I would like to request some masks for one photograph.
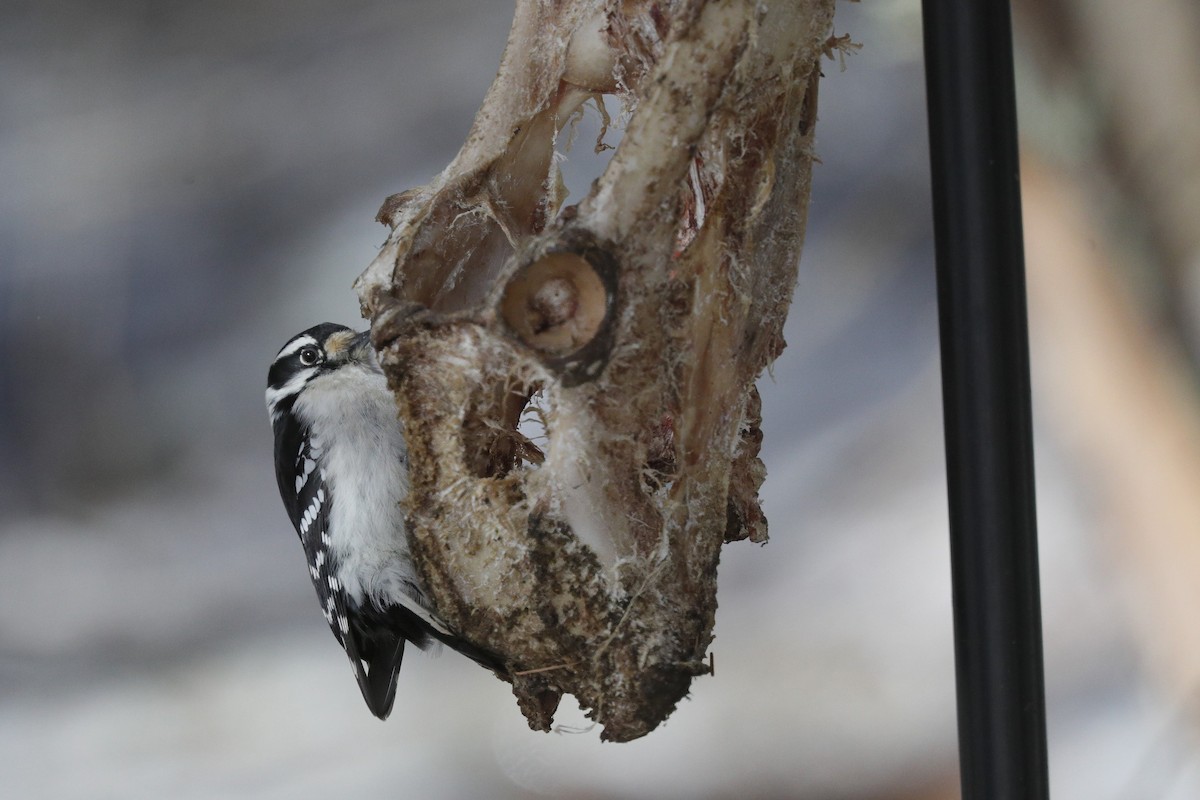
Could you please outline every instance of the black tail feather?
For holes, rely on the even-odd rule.
[[[480,665],[502,676],[507,675],[507,671],[501,658],[490,651],[472,644],[451,634],[444,634],[431,630],[430,634],[437,640],[459,653],[471,659]]]
[[[475,645],[451,633],[444,633],[433,627],[406,608],[399,606],[393,606],[386,611],[386,627],[407,639],[423,650],[431,641],[437,641],[471,659],[482,666],[503,676],[508,674],[503,661],[497,654]]]
[[[395,606],[380,614],[355,614],[353,628],[346,638],[347,652],[353,665],[361,693],[372,714],[383,721],[388,717],[393,707],[405,646],[408,641],[423,649],[433,641],[438,641],[501,676],[508,675],[501,657],[487,650],[476,646],[452,634],[442,633],[403,607]]]
[[[377,638],[372,642],[372,653],[363,660],[366,664],[364,669],[362,660],[354,666],[361,693],[371,712],[381,720],[386,720],[392,709],[395,697],[398,675],[402,662],[406,641],[403,637],[389,636]]]

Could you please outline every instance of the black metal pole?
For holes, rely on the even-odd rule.
[[[1033,467],[1029,367],[1010,11],[1007,0],[923,0],[927,91],[933,189],[950,524],[961,781],[965,799],[1043,800],[1049,796]]]

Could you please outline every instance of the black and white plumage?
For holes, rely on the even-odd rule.
[[[328,624],[351,661],[360,689],[372,713],[384,720],[390,713],[406,641],[422,647],[437,639],[491,669],[502,670],[497,659],[456,637],[431,609],[410,558],[401,503],[407,491],[407,452],[400,421],[367,333],[358,334],[342,325],[323,323],[296,335],[278,352],[269,370],[266,398],[274,433],[276,475],[283,503],[303,545],[310,574]]]

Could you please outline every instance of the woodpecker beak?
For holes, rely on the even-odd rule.
[[[350,341],[347,349],[350,360],[371,365],[378,368],[378,364],[376,354],[370,338],[370,329],[355,335]]]

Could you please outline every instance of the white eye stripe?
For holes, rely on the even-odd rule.
[[[304,347],[309,346],[318,346],[318,342],[313,337],[308,335],[304,335],[285,345],[276,355],[275,361],[285,358],[297,352]]]
[[[268,387],[265,396],[268,409],[273,413],[277,405],[288,397],[298,394],[304,386],[316,373],[316,369],[310,368],[299,372],[286,383],[279,388]]]

